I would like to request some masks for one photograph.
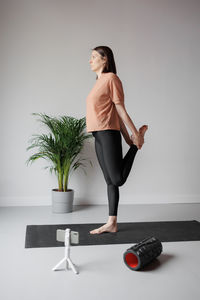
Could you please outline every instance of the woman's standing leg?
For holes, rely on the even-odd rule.
[[[117,216],[117,212],[119,199],[119,187],[113,184],[111,180],[105,165],[102,146],[98,138],[96,137],[95,140],[95,149],[98,161],[103,173],[105,180],[107,184],[108,205],[109,211],[109,216]],[[95,133],[93,133],[94,138],[95,137]]]
[[[109,206],[109,216],[117,216],[118,209],[119,197],[119,187],[115,185],[113,185],[112,183],[107,185],[107,191]]]

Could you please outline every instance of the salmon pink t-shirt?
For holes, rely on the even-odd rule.
[[[115,104],[122,104],[124,107],[124,95],[122,83],[118,76],[111,72],[106,73],[101,73],[101,77],[96,80],[96,82],[88,95],[86,99],[86,124],[87,132],[98,131],[102,130],[111,129],[120,130],[120,126],[118,114],[116,109]]]

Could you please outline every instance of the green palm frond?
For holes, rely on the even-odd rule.
[[[85,117],[78,119],[70,116],[52,117],[45,114],[39,113],[34,113],[32,115],[36,115],[40,117],[39,121],[46,125],[46,126],[50,132],[49,134],[34,134],[30,140],[29,139],[30,146],[25,149],[28,150],[36,148],[38,152],[29,157],[30,158],[26,161],[27,165],[31,162],[32,164],[36,159],[42,158],[50,161],[52,165],[45,167],[45,169],[50,168],[49,169],[52,174],[53,170],[58,177],[59,190],[67,190],[68,180],[70,174],[72,170],[75,171],[78,167],[85,166],[82,161],[88,159],[80,158],[74,163],[84,146],[85,140],[92,137],[92,135],[85,132],[86,122]],[[91,165],[91,167],[93,162],[89,161]]]

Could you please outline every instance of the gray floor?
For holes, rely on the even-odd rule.
[[[0,251],[1,262],[0,267],[1,285],[0,296],[1,300],[24,299],[28,300],[79,299],[103,300],[112,299],[143,299],[182,300],[187,299],[195,300],[200,299],[200,290],[199,286],[200,278],[199,266],[200,262],[200,241],[190,242],[173,242],[163,243],[163,252],[159,257],[157,265],[153,268],[149,267],[144,271],[131,271],[124,263],[122,258],[124,251],[133,244],[89,246],[81,246],[71,247],[71,259],[79,267],[79,275],[74,274],[72,270],[52,272],[52,268],[64,257],[64,247],[24,249],[26,225],[35,224],[83,223],[99,223],[107,221],[107,206],[75,206],[73,213],[65,214],[52,214],[50,206],[35,207],[0,207],[0,240],[1,244]],[[200,204],[164,204],[160,205],[120,205],[118,218],[118,222],[141,221],[196,220],[200,221]]]

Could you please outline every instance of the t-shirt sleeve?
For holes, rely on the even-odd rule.
[[[110,97],[113,103],[114,102],[116,104],[120,104],[124,105],[124,95],[122,83],[120,79],[116,77],[117,78],[111,78],[109,83],[110,91]]]

